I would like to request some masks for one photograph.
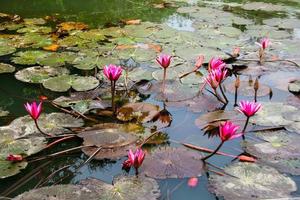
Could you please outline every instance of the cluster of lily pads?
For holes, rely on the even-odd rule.
[[[115,27],[90,30],[86,24],[75,22],[65,22],[58,24],[54,31],[44,19],[28,19],[13,21],[9,15],[1,15],[3,30],[15,31],[17,33],[0,39],[0,55],[4,56],[13,54],[10,64],[2,63],[0,69],[7,73],[15,71],[15,65],[19,71],[14,74],[18,80],[29,83],[42,84],[44,88],[56,92],[73,92],[68,96],[62,96],[55,99],[42,98],[40,103],[35,102],[26,104],[26,108],[30,115],[15,119],[7,126],[0,128],[1,135],[0,144],[0,177],[5,178],[16,174],[26,167],[31,156],[59,140],[70,137],[82,138],[83,142],[81,148],[83,153],[96,160],[110,159],[115,160],[128,156],[123,165],[123,169],[135,168],[136,176],[126,176],[116,177],[112,185],[95,179],[82,180],[78,185],[59,185],[41,188],[22,194],[14,199],[41,199],[55,197],[62,199],[157,199],[161,196],[156,179],[177,178],[191,178],[191,183],[206,170],[208,158],[215,154],[225,154],[219,151],[224,142],[242,136],[250,136],[242,144],[243,148],[253,156],[232,156],[249,162],[236,162],[226,167],[221,172],[223,176],[217,173],[210,176],[209,189],[216,194],[227,199],[252,198],[270,198],[289,197],[297,188],[293,180],[279,172],[299,175],[298,149],[296,143],[299,139],[299,111],[297,107],[280,103],[256,102],[258,97],[270,94],[270,87],[259,83],[258,78],[254,83],[238,79],[240,74],[262,75],[267,71],[276,70],[282,61],[272,62],[265,51],[268,45],[268,39],[262,39],[257,53],[250,55],[251,61],[239,60],[243,50],[236,49],[229,55],[217,50],[214,43],[207,48],[200,49],[195,36],[184,33],[180,34],[168,27],[148,22],[132,25],[128,25],[123,28]],[[196,125],[207,132],[216,131],[221,140],[220,145],[215,150],[205,149],[210,154],[206,156],[182,147],[163,147],[150,152],[141,149],[146,144],[164,144],[169,136],[161,132],[172,123],[172,115],[166,110],[167,106],[177,106],[186,107],[194,112],[211,111],[196,119]],[[238,93],[243,96],[254,96],[253,101],[240,101],[239,112],[224,110],[229,101],[227,96],[229,92],[235,93],[237,104]],[[249,124],[275,127],[281,130],[248,132]],[[50,104],[64,112],[59,113],[41,114],[42,104]],[[164,108],[141,101],[151,94],[157,100],[163,102]],[[161,55],[156,60],[163,69],[156,69],[155,58],[163,49],[166,53],[174,48],[175,52],[171,55]],[[99,123],[98,116],[102,116],[125,123]],[[218,30],[233,40],[236,30],[232,27],[230,31]],[[235,23],[252,25],[249,21],[234,17]],[[290,90],[296,91],[299,84],[295,81],[289,85]],[[203,13],[196,10],[192,14],[200,20]],[[84,120],[94,122],[94,126],[84,127]],[[215,41],[218,45],[228,46],[228,42]],[[187,48],[177,46],[186,40]],[[182,14],[192,9],[179,8]],[[226,16],[226,12],[222,12],[213,17]],[[201,11],[212,12],[209,8],[205,9],[198,7]],[[230,75],[236,75],[235,81],[230,81]],[[237,65],[233,66],[225,65],[232,62]],[[260,138],[253,142],[250,137]],[[210,58],[217,55],[222,58]],[[205,55],[199,56],[200,51]],[[214,39],[206,41],[212,43]],[[289,62],[291,68],[295,66]],[[295,132],[291,134],[286,131]]]

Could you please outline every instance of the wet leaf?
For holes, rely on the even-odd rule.
[[[50,78],[44,81],[43,84],[44,87],[52,91],[59,92],[64,92],[68,91],[71,87],[75,90],[78,91],[85,91],[93,89],[97,87],[99,83],[99,81],[94,77],[88,76],[66,75],[63,75],[51,78]]]
[[[12,63],[13,62],[17,64],[24,65],[32,65],[37,64],[38,60],[39,59],[48,55],[49,55],[49,52],[44,51],[40,51],[36,50],[37,51],[25,51],[17,52],[12,59]]]
[[[17,174],[20,173],[21,170],[26,168],[28,163],[26,161],[18,162],[14,163],[9,161],[3,160],[0,159],[0,179],[3,179]]]
[[[1,44],[0,49],[0,56],[8,55],[14,53],[16,50],[16,48],[9,46],[2,46]]]
[[[265,126],[283,126],[291,124],[293,122],[290,120],[288,120],[283,117],[283,114],[295,111],[297,111],[297,108],[292,106],[283,104],[284,103],[270,102],[262,102],[263,109],[262,109],[254,116],[250,119],[250,121],[258,125]]]
[[[80,22],[62,22],[64,23],[60,23],[57,27],[58,27],[60,31],[66,31],[68,32],[74,30],[84,30],[88,28],[88,25],[85,24]]]
[[[80,127],[84,125],[84,124],[83,120],[79,118],[79,119],[76,118],[71,115],[63,113],[51,113],[49,114],[43,114],[39,117],[38,123],[41,129],[46,133],[50,134],[57,135],[70,132],[67,128]],[[40,134],[30,116],[23,116],[25,117],[20,117],[12,121],[9,127],[15,130],[21,136],[25,136],[34,134],[35,135],[40,135]]]
[[[2,110],[4,109],[0,107],[0,117],[3,117],[9,115],[9,111]]]
[[[15,74],[16,79],[17,79],[24,82],[35,83],[41,83],[45,80],[51,77],[53,77],[61,75],[69,74],[69,70],[65,68],[56,67],[56,68],[45,66],[46,67],[35,66],[33,67],[31,67],[23,69],[19,71]]]
[[[290,84],[289,82],[288,89],[289,91],[293,93],[300,93],[300,80],[295,80],[294,82],[293,80]]]
[[[37,59],[38,64],[43,65],[41,66],[59,67],[63,66],[67,63],[71,63],[76,57],[76,54],[68,52],[63,52],[61,53],[50,53],[45,56],[42,57]]]
[[[214,174],[211,175],[209,181],[209,190],[216,194],[216,195],[225,199],[235,200],[242,199],[264,199],[289,198],[291,193],[295,191],[297,187],[294,181],[290,178],[284,175],[279,173],[276,169],[267,166],[244,162],[238,162],[224,168],[226,172],[236,177],[227,176],[221,176]]]
[[[0,63],[0,74],[5,73],[11,73],[15,71],[15,67],[9,64],[4,63]]]
[[[138,121],[139,122],[147,122],[153,119],[154,116],[158,114],[159,110],[159,106],[148,103],[130,103],[123,106],[119,109],[118,110],[117,117],[119,120],[126,121],[130,121],[134,119]]]
[[[153,152],[151,154],[147,154],[143,163],[140,169],[141,174],[143,174],[149,177],[160,179],[174,178],[196,177],[200,176],[203,170],[203,163],[201,159],[202,155],[194,151],[190,151],[183,148],[174,148],[169,147],[157,149]]]
[[[272,131],[256,132],[255,135],[265,141],[247,141],[245,144],[245,148],[247,152],[257,157],[260,161],[272,166],[276,168],[280,171],[286,173],[290,173],[294,175],[300,175],[300,161],[297,157],[298,153],[300,149],[298,145],[300,138],[300,136],[296,134],[292,134],[283,130],[278,131]]]

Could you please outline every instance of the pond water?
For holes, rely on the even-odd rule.
[[[109,84],[104,78],[101,71],[103,66],[110,63],[130,65],[128,74],[130,81],[129,85],[144,80],[142,86],[126,95],[124,91],[124,77],[118,81],[117,90],[118,107],[130,102],[146,102],[167,109],[172,116],[171,126],[161,128],[162,136],[153,139],[152,143],[144,146],[147,151],[146,157],[156,149],[168,146],[184,148],[180,143],[188,143],[201,147],[215,149],[221,140],[217,137],[208,137],[197,122],[198,118],[209,112],[218,110],[223,106],[208,92],[197,97],[207,72],[203,66],[198,72],[187,76],[178,81],[179,76],[193,69],[198,55],[204,54],[206,67],[211,57],[222,57],[227,63],[227,67],[240,76],[241,82],[239,90],[238,100],[254,100],[253,81],[259,80],[258,102],[263,102],[263,111],[251,123],[249,130],[284,127],[284,135],[260,136],[253,132],[249,133],[246,144],[240,138],[226,142],[220,151],[237,156],[245,151],[259,158],[256,163],[261,169],[255,172],[261,177],[254,177],[245,173],[245,179],[239,178],[244,185],[238,188],[239,182],[229,177],[227,186],[215,171],[225,172],[209,165],[209,171],[203,172],[196,187],[188,187],[188,178],[175,178],[157,179],[161,194],[159,199],[223,199],[240,199],[236,193],[246,188],[251,195],[244,199],[260,198],[264,187],[280,192],[266,197],[300,197],[300,191],[290,185],[300,186],[300,172],[299,147],[289,147],[300,139],[299,111],[300,105],[299,89],[300,71],[300,54],[298,50],[300,43],[300,0],[279,1],[263,0],[259,1],[229,0],[219,1],[185,0],[168,0],[164,2],[157,0],[92,0],[88,1],[78,0],[38,0],[0,0],[0,13],[5,13],[10,15],[0,14],[0,62],[14,66],[15,70],[4,71],[0,66],[0,126],[7,126],[15,119],[26,115],[24,102],[36,100],[42,95],[51,100],[79,91],[93,89],[98,86],[97,79],[90,80],[84,79],[76,86],[68,74],[76,74],[80,76],[93,76],[98,72],[97,76],[100,81],[100,97],[106,105],[110,103]],[[90,157],[79,151],[35,162],[36,158],[82,145],[82,140],[70,139],[30,156],[27,167],[17,174],[0,180],[0,196],[12,198],[38,186],[49,186],[57,183],[66,184],[76,184],[87,178],[95,178],[111,184],[115,176],[128,175],[121,167],[127,157],[122,155],[120,159],[107,159],[93,160],[79,168],[78,167]],[[173,55],[173,60],[167,71],[167,94],[167,102],[162,101],[160,90],[162,70],[154,59],[162,52]],[[86,119],[84,127],[90,127],[98,123],[126,123],[104,114],[98,103],[98,109],[92,109],[84,114],[98,122]],[[270,183],[255,184],[255,180],[271,178],[266,173],[259,174],[262,170],[262,166],[270,166],[280,175],[289,180],[285,183],[282,177],[276,181],[283,184]],[[269,62],[260,65],[257,60],[259,46],[255,43],[264,37],[269,37],[273,44],[267,50],[266,58]],[[234,111],[234,90],[235,76],[231,75],[224,83],[229,103],[225,108],[226,111]],[[209,163],[223,168],[239,164],[237,160],[227,156],[214,156],[209,159]],[[34,66],[49,66],[54,72],[45,71],[37,72],[23,70]],[[240,47],[241,54],[237,61],[228,56],[235,47]],[[61,111],[45,101],[43,112],[48,113]],[[0,169],[7,170],[1,164],[5,145],[0,134]],[[227,116],[242,126],[244,122],[241,116]],[[152,128],[161,124],[135,122],[140,126]],[[63,109],[80,111],[87,108],[73,105]],[[180,170],[171,165],[169,171],[192,170],[192,165]],[[63,74],[69,78],[48,80]],[[26,56],[21,52],[41,50]],[[66,166],[64,170],[49,177],[56,170]],[[152,89],[145,89],[145,82],[152,84]],[[208,124],[217,119],[207,119],[204,123]],[[296,91],[290,92],[294,80]],[[229,197],[223,190],[230,192],[235,195]],[[238,176],[228,168],[226,172]],[[60,88],[67,82],[67,89]],[[3,117],[1,111],[9,111]],[[21,124],[15,123],[16,130]],[[19,15],[24,21],[13,15]],[[20,130],[25,131],[26,124]],[[132,169],[129,175],[135,175]],[[270,148],[262,142],[270,144]],[[79,23],[64,23],[70,21]],[[77,118],[71,124],[76,124]]]

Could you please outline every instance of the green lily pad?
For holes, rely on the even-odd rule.
[[[32,65],[37,64],[38,60],[39,59],[48,55],[49,55],[49,52],[44,51],[40,51],[36,50],[37,51],[23,51],[16,53],[12,59],[12,63],[13,62],[17,64],[24,65]]]
[[[30,25],[43,25],[47,22],[42,18],[25,18],[24,21],[25,24]]]
[[[76,54],[68,52],[64,52],[60,53],[50,53],[43,57],[37,59],[38,63],[39,64],[44,66],[57,67],[63,66],[67,63],[71,63],[76,57]]]
[[[35,48],[45,47],[48,46],[52,45],[52,41],[51,37],[47,36],[48,35],[43,35],[36,33],[26,33],[23,37],[21,43],[25,46],[29,46]]]
[[[48,34],[52,32],[52,28],[51,27],[41,26],[29,25],[31,26],[27,26],[23,28],[18,29],[17,32],[20,33],[35,33]]]
[[[5,73],[11,73],[15,71],[15,67],[9,64],[4,63],[0,63],[0,74]]]
[[[289,91],[293,93],[300,93],[300,80],[295,80],[297,81],[291,81],[293,82],[289,83],[288,88]]]
[[[9,111],[7,111],[3,110],[0,106],[0,117],[3,117],[9,115]]]
[[[234,177],[226,175],[224,176],[220,176],[216,174],[211,174],[209,181],[209,190],[217,195],[226,199],[236,200],[241,199],[268,199],[287,198],[291,197],[291,193],[297,190],[295,182],[290,178],[284,175],[279,173],[276,169],[268,166],[260,165],[253,163],[242,162],[238,162],[224,168],[226,172],[234,176]]]
[[[131,126],[124,124],[120,124],[106,123],[104,124],[99,124],[93,127],[85,129],[85,130],[78,134],[78,136],[83,138],[84,142],[82,143],[85,145],[93,145],[96,147],[88,147],[81,149],[84,153],[90,156],[100,147],[103,148],[96,154],[94,158],[99,160],[107,158],[108,159],[117,159],[122,157],[126,155],[128,150],[136,148],[137,143],[139,138],[137,136],[136,132],[141,130],[139,127],[137,131],[135,125],[133,130]]]
[[[157,200],[160,196],[160,192],[158,183],[154,179],[143,177],[131,177],[119,176],[114,178],[113,185],[104,182],[100,180],[94,179],[89,179],[83,180],[77,185],[57,185],[40,188],[29,191],[22,194],[14,198],[14,200],[55,200],[65,200],[69,199],[76,200],[83,200],[87,199],[94,200],[135,200],[137,199],[142,200]]]
[[[267,12],[280,11],[285,11],[286,9],[286,7],[281,5],[269,3],[259,2],[249,2],[251,3],[247,3],[242,6],[243,9],[248,10],[255,10],[255,11],[259,10]]]
[[[135,68],[129,71],[128,76],[128,78],[132,81],[137,82],[141,80],[149,80],[149,81],[153,79],[152,75],[152,71],[150,69],[146,69],[142,67],[139,67]]]
[[[79,118],[79,119],[76,118],[71,115],[63,113],[52,113],[48,114],[42,114],[38,120],[38,123],[41,129],[46,133],[56,135],[67,133],[70,131],[66,128],[80,127],[84,125],[84,124],[83,120]],[[38,135],[40,134],[30,116],[23,116],[25,117],[20,117],[12,121],[9,127],[13,129],[19,134],[23,137],[24,136],[31,135],[33,134]]]
[[[3,179],[17,174],[20,173],[21,170],[26,168],[28,164],[26,161],[18,162],[12,162],[4,160],[0,160],[0,179]]]
[[[300,28],[300,20],[298,19],[287,19],[275,18],[271,18],[273,19],[269,19],[263,20],[263,23],[270,26],[274,26],[284,29],[291,29]]]
[[[16,48],[11,46],[2,46],[1,44],[0,49],[0,56],[8,55],[14,53],[16,50]]]
[[[94,77],[89,76],[89,77],[73,75],[64,75],[60,76],[51,78],[48,79],[43,82],[43,86],[48,89],[52,91],[59,92],[64,92],[68,91],[71,87],[75,90],[78,91],[85,91],[90,90],[96,88],[99,84],[99,80],[98,80]]]
[[[277,131],[271,131],[257,132],[254,134],[258,137],[263,139],[265,141],[247,141],[245,144],[245,148],[247,152],[257,157],[260,161],[272,166],[276,168],[280,171],[286,173],[290,173],[294,175],[300,175],[300,160],[296,157],[300,149],[298,145],[300,139],[300,135],[288,133],[289,132],[281,130]]]
[[[69,74],[69,70],[65,68],[56,67],[56,68],[45,66],[46,67],[35,66],[33,67],[31,67],[23,69],[19,71],[15,74],[16,79],[17,79],[24,82],[35,83],[41,83],[45,80],[51,77],[53,77],[61,75]]]
[[[166,80],[170,79],[168,80],[171,80],[178,79],[178,75],[177,72],[171,69],[172,70],[167,70],[167,73]],[[154,71],[152,74],[153,78],[157,80],[163,80],[163,75],[164,71],[163,73],[164,70],[162,69],[161,69]]]
[[[14,31],[20,28],[24,27],[24,24],[20,23],[9,22],[5,22],[0,24],[0,29],[5,30]]]
[[[291,124],[293,121],[283,118],[283,114],[299,110],[295,107],[281,103],[273,102],[262,102],[262,105],[263,109],[262,109],[254,116],[250,118],[250,121],[258,125],[265,126],[283,126]]]
[[[145,177],[135,177],[123,176],[119,176],[114,178],[113,185],[111,185],[96,179],[89,179],[81,181],[80,184],[84,186],[93,190],[98,191],[99,195],[98,200],[137,200],[135,199],[144,200],[157,200],[160,196],[160,192],[158,183],[153,179]]]
[[[173,148],[170,147],[166,148],[157,149],[149,155],[147,154],[143,163],[140,169],[140,173],[145,175],[148,177],[156,178],[158,179],[175,178],[196,177],[200,176],[203,170],[203,161],[201,160],[202,156],[198,152],[192,151],[182,148]]]

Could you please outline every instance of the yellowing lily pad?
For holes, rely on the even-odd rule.
[[[4,63],[0,63],[0,74],[5,73],[11,73],[15,71],[15,67],[9,64]]]
[[[37,64],[39,58],[45,57],[50,53],[45,51],[41,51],[35,50],[37,51],[25,51],[17,52],[14,56],[12,60],[12,62],[17,63],[15,64],[26,65],[32,65]]]

